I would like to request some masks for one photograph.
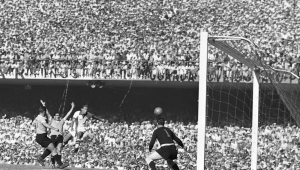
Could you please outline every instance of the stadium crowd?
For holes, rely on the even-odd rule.
[[[96,0],[86,1],[70,0],[66,1],[56,0],[50,2],[43,0],[35,1],[5,0],[0,2],[0,74],[8,76],[17,73],[31,77],[54,77],[58,75],[62,77],[92,77],[114,79],[139,79],[156,75],[169,73],[175,75],[197,76],[199,53],[199,40],[201,31],[208,31],[210,35],[242,36],[250,39],[258,45],[259,49],[258,55],[264,63],[275,68],[294,72],[299,76],[300,68],[298,63],[300,57],[299,52],[300,10],[299,1],[287,0],[277,0],[273,1],[259,0],[240,0],[205,1],[187,0],[180,1],[164,0],[142,1]],[[92,141],[86,144],[76,156],[72,152],[72,144],[65,146],[64,151],[65,159],[71,162],[71,166],[79,167],[143,169],[147,169],[144,160],[151,132],[155,126],[153,121],[143,121],[137,124],[113,122],[103,124],[96,122],[90,122],[90,134],[86,139]],[[207,127],[206,139],[206,169],[250,169],[251,129],[247,128],[226,126],[228,127]],[[260,127],[259,132],[258,169],[290,169],[299,166],[298,127],[284,126],[275,125]],[[12,164],[35,164],[34,157],[43,150],[34,141],[34,130],[31,125],[32,119],[14,116],[9,118],[1,118],[0,147],[1,151],[0,162]],[[223,73],[225,79],[233,81],[249,81],[251,77],[251,70],[231,57],[209,46],[209,78],[218,80]],[[180,150],[179,165],[182,169],[195,169],[196,159],[196,146],[197,126],[184,124],[179,122],[168,122],[168,126],[182,139],[187,146],[187,151]],[[239,49],[245,55],[251,57],[252,48],[245,43],[231,44]],[[165,162],[160,162],[159,166],[165,169]],[[135,140],[128,140],[130,135]]]
[[[69,143],[64,149],[63,154],[63,159],[70,162],[72,167],[98,168],[123,169],[148,169],[144,159],[147,154],[149,154],[148,145],[152,132],[155,127],[154,122],[146,121],[138,124],[136,123],[129,124],[125,122],[102,123],[95,121],[90,121],[88,133],[84,137],[85,142],[78,154],[72,153],[74,142]],[[207,126],[206,139],[206,162],[206,169],[250,169],[251,149],[251,128],[232,126],[217,127]],[[299,127],[288,125],[284,127],[276,124],[259,127],[258,154],[258,170],[267,169],[291,169],[299,167]],[[0,158],[0,163],[24,165],[36,165],[35,159],[36,155],[41,154],[44,150],[34,141],[35,129],[31,126],[32,120],[22,116],[7,118],[3,115],[0,121],[1,126],[0,137],[0,147],[1,151]],[[165,125],[172,129],[178,137],[182,139],[187,149],[178,149],[179,153],[179,157],[177,161],[181,169],[196,169],[196,163],[197,125],[190,124],[186,125],[180,122],[176,122],[168,121]],[[161,169],[166,169],[167,165],[165,161],[161,161],[156,165]],[[66,130],[70,125],[71,121],[67,121],[64,127]],[[50,167],[50,158],[46,161]],[[155,148],[160,147],[157,142]]]
[[[149,153],[148,148],[149,142],[151,138],[150,133],[154,130],[155,126],[150,121],[146,121],[139,124],[134,123],[130,125],[125,122],[121,123],[107,123],[109,122],[102,123],[95,121],[90,121],[88,133],[84,138],[86,142],[77,154],[73,152],[75,141],[71,143],[64,148],[64,157],[63,159],[68,161],[72,167],[92,168],[125,169],[147,169],[145,158]],[[24,165],[36,165],[35,157],[44,151],[35,141],[35,129],[32,125],[32,120],[21,116],[16,117],[6,118],[6,115],[2,117],[0,122],[1,126],[0,137],[0,147],[1,151],[0,158],[0,163]],[[196,146],[197,126],[193,125],[184,126],[182,123],[174,123],[171,121],[165,126],[172,128],[177,135],[187,144],[187,152],[179,148],[180,155],[178,160],[179,164],[182,169],[195,169],[196,163]],[[161,162],[157,165],[163,169],[167,167],[166,161],[159,161]],[[71,121],[67,121],[64,127],[65,130],[69,128]],[[158,142],[154,149],[159,147]],[[47,162],[50,167],[50,158]]]
[[[259,48],[258,57],[266,64],[276,68],[293,71],[298,75],[299,69],[297,64],[299,60],[299,36],[300,26],[298,22],[300,17],[299,2],[291,0],[277,0],[273,1],[253,0],[232,1],[226,0],[199,1],[191,0],[182,1],[160,0],[138,2],[131,0],[121,1],[117,0],[109,1],[103,0],[81,1],[74,0],[66,1],[57,0],[49,2],[44,0],[36,1],[5,0],[0,3],[1,26],[0,31],[0,51],[1,71],[5,74],[9,74],[18,67],[18,72],[33,76],[44,76],[51,73],[68,77],[71,73],[73,77],[96,76],[102,78],[143,78],[152,74],[163,74],[168,73],[182,75],[192,72],[197,73],[197,66],[199,55],[199,40],[201,31],[208,31],[210,35],[223,35],[240,36],[248,38],[257,44]],[[242,81],[248,81],[251,76],[251,70],[231,57],[213,48],[209,48],[209,54],[210,66],[209,70],[211,79],[218,79],[222,73],[226,80]],[[240,42],[235,47],[247,56],[253,53],[252,47]]]

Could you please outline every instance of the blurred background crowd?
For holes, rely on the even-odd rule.
[[[102,117],[107,122],[89,121],[89,135],[85,136],[85,143],[78,154],[73,154],[74,142],[72,142],[64,148],[64,159],[76,167],[84,167],[130,169],[147,169],[144,158],[149,153],[147,149],[149,144],[152,132],[155,128],[156,117],[153,113],[153,108],[158,107],[163,108],[163,116],[166,121],[166,126],[171,128],[178,137],[183,140],[187,150],[181,150],[179,146],[179,157],[176,161],[182,169],[196,169],[198,104],[198,89],[146,88],[132,88],[122,105],[121,102],[127,92],[127,88],[117,88],[93,89],[89,87],[78,87],[70,86],[66,101],[60,98],[65,87],[55,86],[33,86],[32,90],[27,90],[22,86],[8,85],[1,86],[0,111],[0,116],[7,115],[0,120],[0,149],[2,149],[0,156],[0,162],[14,164],[36,164],[32,158],[42,152],[43,148],[36,144],[34,130],[31,124],[33,120],[37,115],[37,110],[40,104],[38,100],[42,99],[47,103],[47,107],[52,115],[57,112],[63,116],[70,108],[70,103],[75,102],[74,112],[80,109],[80,104],[88,101],[90,112]],[[210,110],[207,115],[206,148],[206,169],[250,169],[251,149],[251,119],[246,116],[248,111],[238,110],[228,110],[227,106],[209,106]],[[275,116],[265,118],[266,114],[260,112],[259,122],[258,169],[290,169],[299,165],[299,147],[298,143],[299,137],[299,127],[289,123],[290,120],[283,119],[283,114],[288,118],[288,109],[277,106],[278,110],[284,109],[284,113],[277,111],[275,106],[263,112],[274,112]],[[167,169],[165,161],[160,161],[158,165],[160,169]],[[232,107],[248,107],[246,103],[239,103],[235,106],[231,103]],[[235,94],[226,94],[222,91],[222,96],[226,98]],[[212,100],[226,103],[217,97]],[[68,128],[71,121],[67,121],[64,128]],[[273,97],[269,100],[274,102]],[[271,106],[266,103],[266,107]],[[155,148],[160,147],[156,144]]]
[[[108,169],[149,169],[144,159],[150,153],[148,147],[152,132],[155,128],[154,124],[149,121],[142,122],[141,124],[129,124],[125,122],[121,123],[109,123],[108,121],[104,123],[93,121],[89,121],[88,130],[84,137],[85,142],[78,153],[73,152],[75,141],[71,142],[64,148],[63,157],[64,160],[69,162],[71,167]],[[4,116],[0,121],[1,127],[0,138],[1,142],[0,147],[1,151],[0,158],[0,163],[24,165],[38,165],[35,160],[36,154],[41,154],[44,149],[39,146],[35,141],[35,128],[31,125],[32,120],[25,117],[12,117],[8,119]],[[196,129],[195,125],[189,125],[187,126],[180,122],[175,123],[171,122],[166,122],[166,126],[172,128],[186,144],[188,148],[187,151],[179,150],[180,154],[178,161],[182,169],[196,169]],[[157,166],[161,169],[167,168],[167,165],[165,161],[160,161]],[[67,121],[64,126],[65,130],[70,127],[71,121]],[[49,158],[46,161],[46,166],[50,166],[51,162]],[[160,146],[157,142],[154,149]]]
[[[155,128],[154,122],[146,121],[139,123],[141,124],[115,123],[90,121],[88,133],[84,137],[85,144],[81,146],[79,153],[74,154],[73,150],[75,142],[72,142],[64,148],[63,155],[64,160],[70,162],[70,167],[109,169],[131,169],[135,170],[148,169],[144,157],[149,154],[148,146],[152,133]],[[251,169],[251,128],[247,128],[235,126],[213,127],[207,125],[206,140],[206,162],[206,169],[220,169],[224,170],[235,169]],[[295,169],[300,166],[299,161],[299,128],[295,126],[284,126],[273,124],[269,126],[259,127],[258,157],[258,169]],[[0,137],[1,145],[0,163],[23,165],[37,165],[35,158],[37,154],[41,154],[43,150],[35,141],[35,137],[34,128],[31,124],[32,120],[22,116],[7,118],[4,116],[0,121],[1,126]],[[176,122],[168,121],[165,125],[173,130],[176,135],[183,140],[183,141],[188,150],[178,149],[179,153],[177,161],[181,169],[187,169],[192,170],[196,169],[197,141],[197,125],[188,124],[184,126],[183,122]],[[159,161],[157,164],[158,169],[167,169],[167,165],[165,161]],[[67,121],[64,127],[66,130],[70,125],[71,121]],[[50,159],[46,159],[46,165],[51,166]],[[154,149],[160,148],[157,142]]]
[[[200,31],[206,31],[211,35],[240,36],[251,40],[260,48],[254,50],[251,45],[240,42],[230,44],[248,57],[255,55],[265,64],[277,69],[287,70],[299,75],[300,69],[299,60],[300,2],[293,0],[276,0],[272,1],[262,0],[184,0],[180,1],[166,0],[141,1],[127,0],[92,0],[88,1],[70,0],[39,1],[17,0],[0,0],[0,76],[13,76],[17,74],[29,77],[51,77],[76,78],[81,77],[115,79],[143,79],[168,74],[174,77],[197,77],[199,56]],[[35,144],[31,123],[35,116],[40,98],[49,103],[49,111],[65,113],[65,108],[70,102],[81,103],[89,101],[91,106],[91,112],[99,114],[109,121],[105,123],[90,122],[90,135],[86,139],[91,141],[76,155],[72,155],[72,146],[67,146],[64,151],[65,159],[71,162],[72,166],[110,168],[147,169],[144,160],[151,132],[155,126],[155,119],[152,112],[155,107],[160,106],[165,110],[164,117],[177,135],[183,139],[188,151],[180,151],[179,165],[183,169],[195,169],[196,157],[197,115],[198,111],[197,92],[188,90],[177,89],[169,90],[153,90],[151,95],[142,90],[133,90],[122,105],[121,102],[128,89],[96,92],[92,89],[86,90],[70,89],[67,101],[59,101],[64,88],[51,89],[37,88],[34,94],[23,89],[5,87],[1,93],[0,104],[0,115],[8,115],[1,119],[0,146],[1,151],[0,162],[15,164],[35,164],[32,158],[43,150]],[[206,136],[207,169],[250,169],[251,129],[235,125],[215,127],[208,125]],[[299,128],[294,126],[273,124],[266,126],[261,126],[259,130],[259,169],[291,169],[298,166],[299,152],[297,143]],[[218,81],[221,77],[228,81],[251,81],[251,70],[235,59],[216,49],[209,46],[208,53],[208,79]],[[294,79],[291,75],[280,74],[277,80]],[[160,162],[159,166],[166,169],[165,162]],[[128,140],[129,136],[135,140]]]
[[[18,72],[33,76],[44,76],[50,73],[58,74],[64,77],[74,73],[73,77],[97,76],[101,78],[143,78],[152,74],[164,74],[168,73],[175,74],[197,73],[199,57],[199,40],[201,31],[208,31],[210,35],[240,36],[250,39],[259,47],[258,54],[261,61],[274,68],[292,71],[299,75],[299,35],[300,27],[299,23],[300,13],[299,2],[292,0],[277,0],[273,1],[255,0],[243,0],[239,1],[231,0],[203,0],[199,1],[189,0],[179,1],[165,0],[143,1],[138,3],[131,0],[122,1],[116,0],[109,1],[105,0],[80,1],[74,0],[57,0],[49,2],[44,0],[34,1],[4,0],[0,3],[1,26],[0,31],[0,70],[5,74],[9,74],[18,67]],[[228,81],[249,81],[251,71],[246,66],[214,48],[209,47],[209,59],[210,65],[209,70],[210,78],[218,80],[222,73]],[[253,48],[244,43],[237,43],[235,47],[247,56],[254,55]]]

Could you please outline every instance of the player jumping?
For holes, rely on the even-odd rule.
[[[149,145],[149,151],[151,152],[152,149],[156,140],[156,138],[159,142],[161,147],[148,156],[146,159],[147,164],[150,166],[151,170],[156,170],[155,164],[154,161],[156,160],[165,159],[170,167],[174,170],[179,170],[179,168],[177,164],[172,160],[177,159],[177,155],[178,153],[175,145],[174,140],[183,148],[184,148],[184,146],[182,142],[169,128],[163,126],[165,121],[162,117],[157,120],[158,127],[153,133],[151,141]]]
[[[93,118],[102,121],[104,121],[104,119],[102,119],[88,112],[88,105],[82,105],[81,110],[74,113],[72,122],[71,127],[70,133],[69,134],[65,136],[65,137],[63,142],[65,146],[68,142],[70,140],[74,137],[74,138],[76,137],[77,138],[76,141],[74,152],[77,153],[79,149],[80,142],[81,142],[85,132],[87,130],[86,123],[89,118]]]
[[[51,133],[50,134],[52,142],[54,146],[55,148],[56,146],[57,153],[61,159],[62,152],[63,134],[63,126],[65,122],[72,112],[75,106],[73,102],[71,104],[71,108],[69,112],[67,114],[63,119],[60,119],[60,117],[59,113],[56,113],[53,119],[49,113],[47,109],[46,112],[48,118],[49,122],[49,123],[51,126],[56,128],[60,130],[59,131],[55,131],[51,129]],[[51,157],[52,167],[53,168],[55,168],[55,161],[53,157]],[[44,103],[41,99],[41,103],[45,106],[45,101]]]
[[[47,128],[59,132],[59,129],[49,125],[50,124],[47,124],[45,116],[46,110],[47,110],[46,107],[40,107],[39,110],[39,114],[35,119],[33,123],[35,124],[36,130],[36,142],[43,147],[46,148],[46,149],[42,155],[37,157],[37,162],[43,166],[45,166],[44,161],[44,160],[50,153],[59,166],[56,168],[58,168],[62,169],[67,167],[70,164],[66,163],[62,163],[61,161],[61,157],[59,156],[55,147],[53,144],[51,139],[47,137]]]

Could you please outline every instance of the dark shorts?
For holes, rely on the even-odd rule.
[[[52,141],[50,138],[48,138],[46,133],[43,134],[37,134],[36,137],[36,142],[43,147],[45,147],[45,148],[49,146],[50,143],[51,145]]]
[[[60,143],[63,143],[63,136],[61,135],[51,135],[51,140],[55,147]]]
[[[172,146],[164,146],[157,150],[156,151],[158,154],[162,156],[162,158],[166,159],[165,160],[169,159],[172,160],[177,159],[177,156],[178,152],[175,145],[170,145]]]

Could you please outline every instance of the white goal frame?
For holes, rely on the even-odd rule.
[[[259,79],[260,69],[290,74],[294,76],[298,79],[300,79],[297,75],[291,72],[284,70],[275,69],[268,66],[263,65],[261,62],[252,60],[248,58],[243,54],[236,49],[221,41],[245,41],[251,45],[255,50],[259,50],[258,46],[250,40],[243,37],[223,36],[209,36],[207,32],[201,32],[200,42],[199,75],[199,89],[198,112],[198,127],[197,150],[197,170],[204,170],[205,166],[205,146],[206,124],[207,102],[207,66],[208,48],[208,44],[212,45],[222,51],[241,62],[252,70],[253,74],[253,81],[252,116],[252,131],[251,129],[252,136],[251,143],[252,141],[251,156],[251,170],[257,170],[257,160],[258,138],[258,129],[259,107]]]
[[[199,92],[198,115],[198,129],[197,152],[197,170],[205,170],[205,149],[206,127],[207,100],[207,65],[208,47],[208,43],[211,44],[240,61],[244,59],[242,54],[239,55],[238,53],[233,54],[229,49],[224,48],[213,45],[213,40],[209,42],[209,38],[220,38],[215,41],[234,40],[248,40],[244,38],[234,37],[229,37],[221,36],[209,37],[207,32],[201,32],[200,44],[199,75]],[[253,113],[252,124],[252,137],[251,160],[251,170],[257,170],[257,156],[258,134],[258,124],[259,102],[259,73],[254,69],[252,69],[254,78],[253,79],[253,104],[252,108]],[[249,63],[244,60],[244,64],[251,68],[256,67],[251,63]]]

